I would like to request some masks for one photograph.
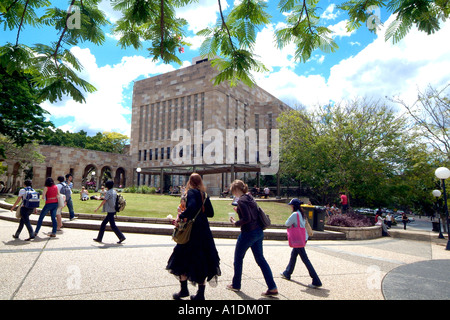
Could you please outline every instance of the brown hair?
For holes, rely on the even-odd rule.
[[[206,192],[206,189],[203,183],[201,176],[197,173],[192,173],[186,186],[186,193],[187,195],[187,191],[191,189],[196,189],[203,192]]]
[[[238,190],[242,191],[244,194],[248,193],[248,188],[247,184],[246,184],[241,180],[234,180],[231,185],[230,188],[231,193],[233,193],[233,191]]]
[[[196,189],[200,191],[202,202],[203,203],[206,190],[201,177],[198,173],[192,173],[187,184],[186,189],[186,194],[187,196],[187,192],[191,189]],[[202,212],[206,211],[205,210],[205,208],[203,204],[202,205]]]

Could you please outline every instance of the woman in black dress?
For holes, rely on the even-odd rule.
[[[221,271],[219,266],[220,260],[210,228],[207,217],[214,217],[214,211],[209,198],[206,193],[200,174],[194,173],[190,177],[187,186],[187,199],[186,210],[179,215],[177,222],[182,220],[185,221],[193,219],[199,210],[201,210],[193,225],[189,241],[185,244],[177,244],[168,262],[166,269],[180,279],[181,288],[180,292],[173,294],[173,299],[178,299],[189,296],[187,281],[191,281],[194,285],[198,283],[198,290],[196,295],[190,298],[194,300],[204,300],[205,284],[212,280],[217,281],[217,277],[221,275]]]

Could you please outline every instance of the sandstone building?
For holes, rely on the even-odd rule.
[[[170,140],[175,129],[186,129],[192,136],[199,131],[203,134],[209,129],[219,129],[226,137],[226,129],[241,129],[245,131],[254,128],[259,140],[259,129],[276,129],[276,119],[280,113],[288,109],[288,106],[258,86],[251,88],[240,83],[232,88],[226,82],[215,86],[212,81],[217,72],[206,59],[204,60],[194,60],[191,66],[135,82],[133,93],[130,153],[134,171],[139,171],[136,177],[138,183],[158,187],[169,187],[166,185],[184,185],[188,174],[194,171],[204,174],[213,173],[203,176],[208,188],[214,195],[234,179],[234,175],[239,172],[258,172],[258,166],[250,165],[248,152],[244,163],[232,165],[224,159],[224,165],[208,166],[202,157],[208,143],[201,140],[198,144],[192,140],[192,150],[177,150],[178,141]],[[178,165],[174,163],[174,157],[182,156],[187,151],[192,157],[192,165]],[[235,156],[242,146],[242,141],[236,141]],[[226,141],[224,141],[223,150],[227,148]],[[267,144],[271,145],[269,134]]]

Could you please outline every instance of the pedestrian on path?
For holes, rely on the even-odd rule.
[[[49,212],[51,213],[52,227],[52,232],[48,235],[51,237],[56,237],[57,227],[57,223],[56,216],[58,205],[58,197],[60,194],[58,189],[54,182],[54,180],[50,177],[46,179],[44,186],[45,185],[43,192],[43,197],[45,200],[45,204],[40,214],[35,231],[35,236],[37,236],[39,232],[42,225],[43,220],[46,214]]]
[[[239,221],[235,221],[234,217],[230,217],[230,222],[237,227],[241,227],[241,232],[237,240],[234,257],[234,276],[231,284],[226,288],[233,291],[239,291],[241,288],[241,281],[243,269],[243,259],[248,249],[251,248],[254,257],[263,274],[268,290],[262,293],[263,296],[275,296],[279,294],[269,265],[263,255],[263,240],[264,236],[263,231],[258,221],[258,208],[255,200],[248,191],[248,187],[242,180],[235,180],[232,184],[230,189],[233,195],[238,198],[237,207],[234,208],[239,217]]]
[[[73,181],[73,175],[69,173],[70,174],[66,174],[65,178],[66,178],[65,184],[69,187],[70,191],[70,194],[66,194],[66,204],[69,211],[69,217],[71,221],[75,219],[75,215],[73,207],[73,201],[71,196],[72,194],[73,184],[72,179]]]
[[[290,260],[284,272],[281,272],[281,276],[289,281],[294,270],[296,264],[297,256],[300,256],[302,261],[306,267],[312,280],[312,284],[308,285],[308,286],[313,288],[317,288],[323,286],[313,266],[308,257],[304,246],[303,248],[292,248]],[[292,226],[297,227],[297,216],[299,217],[300,227],[305,228],[306,226],[306,217],[302,208],[301,207],[302,202],[299,199],[295,198],[290,201],[289,205],[291,205],[292,213],[285,223],[285,225],[289,228]],[[308,234],[306,231],[306,242],[308,239]]]
[[[119,239],[118,244],[122,243],[126,239],[115,223],[115,218],[116,210],[115,205],[116,203],[117,193],[114,189],[114,182],[111,180],[109,180],[104,184],[107,189],[104,199],[101,203],[98,208],[93,211],[96,212],[103,206],[102,212],[108,213],[107,214],[101,225],[97,238],[92,239],[97,242],[101,242],[108,222],[110,223],[111,228]]]
[[[33,229],[30,222],[29,217],[34,211],[35,213],[36,208],[28,208],[23,205],[24,201],[23,201],[27,191],[35,191],[32,187],[32,180],[25,180],[24,184],[24,188],[20,189],[19,192],[18,197],[11,209],[13,212],[15,208],[20,211],[20,215],[21,215],[19,224],[18,228],[16,232],[13,236],[13,238],[18,239],[24,225],[26,226],[29,233],[29,238],[25,239],[25,241],[29,241],[35,238],[34,234]],[[21,202],[19,206],[17,205]]]
[[[198,214],[193,224],[189,241],[185,244],[177,244],[174,249],[172,254],[169,259],[166,269],[172,274],[178,277],[180,281],[181,291],[172,295],[175,300],[190,296],[187,283],[188,280],[194,284],[198,285],[198,290],[195,296],[191,295],[191,300],[205,300],[205,286],[207,281],[211,284],[217,284],[217,277],[221,275],[220,265],[220,260],[210,228],[207,217],[214,217],[214,211],[210,200],[203,183],[201,176],[194,172],[190,177],[186,187],[187,195],[186,209],[179,215],[176,222],[192,220]]]
[[[402,221],[404,226],[404,230],[406,230],[406,226],[409,220],[405,212],[403,212],[402,215]]]

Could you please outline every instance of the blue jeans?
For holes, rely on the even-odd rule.
[[[76,216],[75,215],[73,207],[73,203],[72,198],[69,198],[67,201],[67,207],[69,211],[70,217],[70,219],[72,219]]]
[[[37,235],[42,225],[43,220],[46,214],[50,211],[51,215],[52,225],[52,234],[56,234],[57,230],[56,211],[57,213],[58,203],[47,203],[43,208],[40,214],[35,231],[36,236]]]
[[[260,227],[256,229],[248,232],[241,232],[238,238],[235,250],[234,263],[234,275],[232,283],[233,288],[237,289],[241,289],[241,282],[243,267],[243,260],[248,249],[251,248],[255,259],[262,272],[267,285],[269,290],[273,290],[277,288],[273,278],[272,272],[268,264],[263,255],[263,245],[262,245],[264,236],[263,231]]]
[[[302,248],[293,248],[291,253],[291,257],[287,267],[286,268],[286,269],[283,273],[286,278],[290,279],[290,277],[294,270],[296,264],[297,256],[300,256],[302,261],[306,267],[312,280],[312,284],[317,286],[321,286],[322,284],[318,276],[307,255],[304,247]]]

